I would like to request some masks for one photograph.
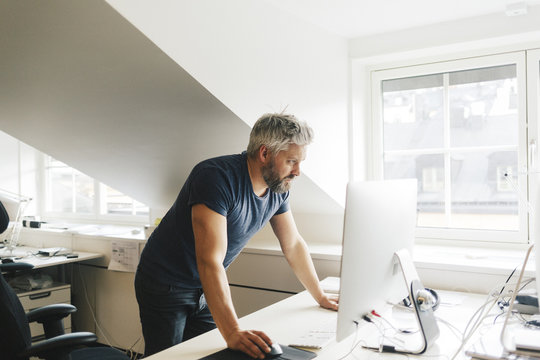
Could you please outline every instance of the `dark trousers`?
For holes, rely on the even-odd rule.
[[[145,356],[148,356],[208,331],[216,327],[211,314],[206,303],[202,289],[188,289],[162,284],[151,278],[137,272],[135,278],[135,288],[145,345]]]

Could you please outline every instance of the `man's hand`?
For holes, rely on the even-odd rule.
[[[225,339],[228,347],[235,350],[239,350],[254,358],[264,359],[267,352],[271,350],[268,344],[272,343],[271,339],[262,331],[252,330],[242,330],[238,329],[226,335]]]
[[[327,294],[325,293],[318,301],[320,306],[324,308],[337,311],[338,310],[339,302],[339,296],[337,295]]]

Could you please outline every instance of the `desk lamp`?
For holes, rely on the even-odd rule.
[[[0,211],[0,234],[6,233],[7,247],[11,254],[12,253],[17,244],[22,225],[22,216],[26,207],[32,199],[24,196],[0,189],[0,202],[1,206]],[[13,222],[13,226],[9,228],[9,223],[11,219]]]

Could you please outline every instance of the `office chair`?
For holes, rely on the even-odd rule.
[[[0,234],[2,234],[7,228],[9,224],[9,217],[6,210],[1,201],[0,202]]]
[[[19,271],[29,270],[33,268],[32,264],[16,262],[0,264],[0,319],[0,352],[2,359],[29,359],[32,355],[47,360],[88,360],[92,359],[107,360],[125,360],[129,358],[121,351],[108,347],[91,347],[81,348],[81,345],[89,345],[96,342],[97,336],[90,332],[78,332],[64,335],[63,318],[76,311],[75,306],[68,304],[54,304],[35,309],[25,313],[22,304],[12,288],[8,284],[4,277],[3,273],[10,273],[14,274]],[[43,324],[46,339],[32,344],[29,322],[37,322]],[[4,220],[0,211],[0,229]],[[1,201],[0,208],[4,208]]]

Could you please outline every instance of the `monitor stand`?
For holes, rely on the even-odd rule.
[[[409,297],[411,300],[419,328],[422,335],[423,344],[418,350],[402,351],[403,352],[413,354],[422,354],[426,351],[428,347],[432,345],[439,336],[439,329],[435,318],[431,306],[427,308],[422,306],[423,301],[422,297],[425,293],[425,288],[420,280],[413,262],[407,249],[401,249],[394,254],[397,259],[401,268],[409,293]]]

